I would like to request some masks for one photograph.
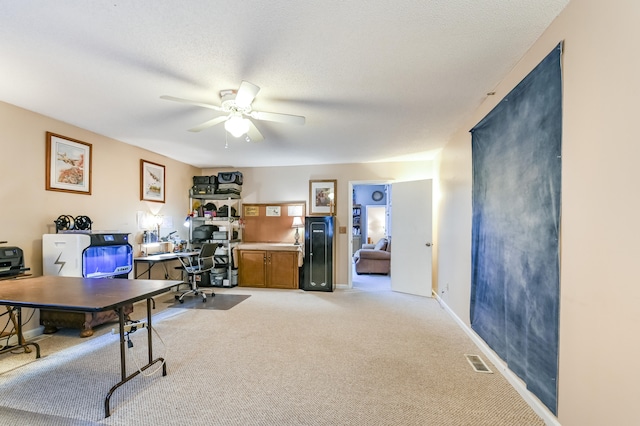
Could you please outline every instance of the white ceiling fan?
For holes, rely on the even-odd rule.
[[[247,81],[242,81],[238,90],[220,90],[221,104],[217,105],[164,95],[159,98],[194,105],[215,110],[226,114],[208,121],[188,130],[194,132],[198,132],[223,122],[225,123],[225,130],[236,138],[246,135],[246,140],[256,142],[263,140],[263,136],[249,118],[259,120],[301,125],[305,123],[305,117],[301,116],[278,113],[258,111],[253,110],[251,104],[261,88]]]

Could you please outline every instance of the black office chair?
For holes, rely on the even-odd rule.
[[[201,295],[204,303],[206,299],[207,294],[197,286],[205,277],[209,277],[209,274],[205,274],[215,267],[214,253],[219,244],[204,243],[201,248],[198,256],[182,256],[178,258],[180,261],[188,277],[191,288],[187,291],[174,297],[181,303],[184,303],[184,296],[188,294]],[[211,289],[210,295],[215,298],[215,293]],[[210,286],[210,282],[205,285]],[[202,285],[205,286],[204,282]]]

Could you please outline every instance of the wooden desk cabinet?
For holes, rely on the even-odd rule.
[[[261,250],[239,250],[239,259],[238,285],[246,287],[259,287],[272,288],[295,289],[299,289],[299,278],[298,253],[293,251]]]

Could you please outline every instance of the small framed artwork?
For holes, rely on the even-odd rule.
[[[91,186],[92,172],[91,168],[92,160],[92,145],[88,143],[49,132],[46,132],[46,190],[66,192],[91,195]]]
[[[310,215],[335,215],[336,209],[337,191],[336,193],[337,180],[309,180],[309,195]]]
[[[165,203],[165,166],[141,159],[140,162],[141,171],[140,178],[140,194],[141,200]]]
[[[244,206],[244,216],[247,217],[255,217],[259,216],[259,207],[257,206]]]
[[[281,206],[266,206],[266,216],[280,216],[281,214]]]

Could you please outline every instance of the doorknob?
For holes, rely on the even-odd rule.
[[[424,245],[426,245],[428,247],[432,246],[432,243],[428,242]]]

